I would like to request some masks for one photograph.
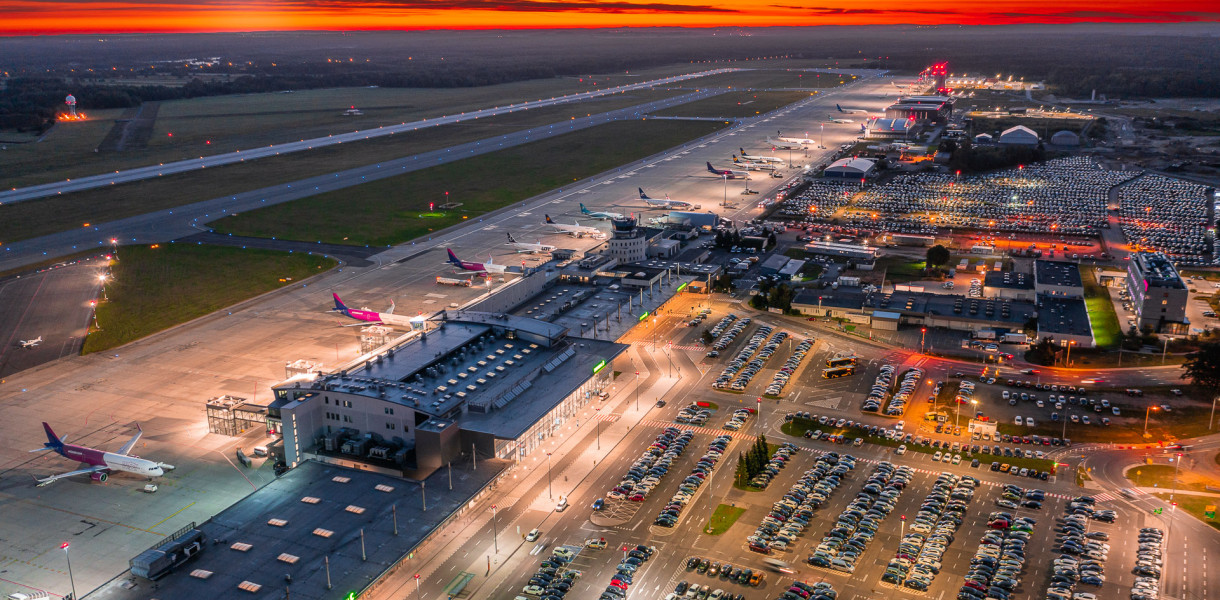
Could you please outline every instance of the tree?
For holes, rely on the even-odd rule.
[[[1220,343],[1213,342],[1201,346],[1197,351],[1187,354],[1183,372],[1181,378],[1190,380],[1193,384],[1212,392],[1220,391]]]
[[[950,251],[944,246],[939,244],[928,248],[926,258],[928,267],[938,267],[948,263],[950,259]]]

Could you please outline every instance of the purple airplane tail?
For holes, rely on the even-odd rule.
[[[42,422],[48,441],[45,445],[46,448],[54,450],[58,452],[63,448],[63,442],[53,431],[47,422]]]
[[[347,314],[348,308],[336,293],[332,293],[333,298],[335,303],[335,311],[345,314]]]

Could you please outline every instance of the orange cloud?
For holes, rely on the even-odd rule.
[[[86,0],[0,0],[0,35],[76,33],[262,31],[273,30],[375,30],[633,27],[676,26],[692,27],[905,24],[987,24],[1104,22],[1179,22],[1220,20],[1213,1],[1189,0],[1169,5],[1151,5],[1143,0],[1113,0],[1099,7],[1099,3],[998,0],[923,5],[887,0],[875,2],[820,2],[816,5],[780,4],[749,0],[452,0],[288,0],[280,3],[243,0],[198,0],[194,2]]]

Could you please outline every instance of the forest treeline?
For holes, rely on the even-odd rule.
[[[68,93],[74,93],[82,110],[134,106],[144,101],[313,88],[376,85],[386,87],[471,87],[542,78],[584,76],[593,73],[620,73],[689,61],[693,69],[726,66],[765,68],[783,63],[756,59],[780,57],[812,59],[831,67],[847,61],[912,73],[935,61],[948,60],[953,73],[1020,75],[1028,80],[1043,80],[1060,96],[1083,97],[1095,90],[1110,97],[1220,97],[1220,45],[1214,41],[1220,27],[1214,24],[1129,25],[1085,24],[1069,25],[987,27],[922,27],[898,26],[746,29],[629,29],[536,31],[308,32],[225,34],[18,37],[0,39],[0,84],[0,129],[45,127]],[[190,65],[185,60],[219,58],[209,66]],[[168,78],[189,82],[184,85],[156,85]]]

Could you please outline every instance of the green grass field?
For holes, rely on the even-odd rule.
[[[1220,481],[1205,477],[1187,469],[1178,469],[1175,484],[1175,467],[1170,465],[1158,464],[1140,466],[1129,469],[1124,475],[1138,487],[1158,487],[1170,492],[1176,485],[1176,489],[1206,492],[1208,487],[1220,487]]]
[[[670,108],[654,113],[659,116],[737,117],[750,117],[769,112],[809,97],[810,93],[797,91],[759,92],[741,92],[733,91],[713,97]]]
[[[1205,515],[1206,509],[1210,506],[1220,506],[1220,497],[1199,496],[1180,494],[1175,494],[1172,501],[1178,504],[1174,510],[1178,513],[1185,513],[1220,531],[1220,521],[1215,518],[1210,518]],[[1162,500],[1168,502],[1170,498],[1170,493],[1156,493],[1155,496]],[[1168,508],[1162,517],[1167,519],[1171,516]],[[1176,517],[1181,515],[1171,515]]]
[[[148,148],[126,150],[120,153],[97,153],[93,151],[110,130],[122,109],[88,111],[89,121],[57,124],[43,142],[32,144],[11,144],[0,156],[0,172],[5,173],[4,185],[17,187],[214,154],[365,129],[583,91],[609,85],[592,86],[572,78],[556,78],[474,88],[412,89],[378,88],[340,88],[298,91],[290,94],[273,93],[209,97],[162,102]],[[549,122],[675,95],[689,90],[642,90],[535,111],[551,110]],[[358,116],[343,116],[343,112],[354,106],[365,114]],[[615,85],[628,81],[620,77]]]
[[[705,529],[705,533],[712,535],[720,535],[726,532],[738,519],[745,511],[745,509],[724,504],[719,504],[714,511],[709,521],[708,527]]]
[[[1085,301],[1091,326],[1097,346],[1103,348],[1112,348],[1118,345],[1121,340],[1121,327],[1107,288],[1098,283],[1092,270],[1087,268],[1081,268],[1080,272],[1084,289]]]
[[[884,270],[885,274],[885,280],[891,283],[903,283],[930,278],[924,273],[925,261],[919,260],[913,260],[907,257],[897,256],[887,256],[878,259],[874,268],[878,272]]]
[[[722,87],[745,88],[788,88],[821,89],[835,87],[852,81],[852,75],[840,76],[830,73],[815,73],[796,70],[762,68],[757,70],[713,75],[688,82],[686,87]]]
[[[84,345],[83,353],[104,351],[213,312],[266,292],[295,283],[333,267],[337,261],[316,255],[201,245],[168,244],[156,246],[125,246],[120,251],[120,260],[112,265],[113,280],[105,286],[109,301],[100,302],[96,312],[98,328],[90,331]]]
[[[219,232],[262,237],[355,244],[386,245],[414,239],[510,204],[718,130],[724,123],[652,120],[615,122],[520,146],[350,188],[237,215],[213,223]],[[459,209],[438,218],[419,218],[429,202],[444,198],[447,190],[451,200],[464,203]],[[596,144],[597,152],[587,151]],[[472,172],[486,177],[471,177]]]
[[[0,242],[11,242],[80,227],[85,223],[105,222],[305,178],[477,140],[586,115],[590,111],[602,112],[633,105],[679,92],[656,92],[643,94],[625,94],[594,102],[544,108],[426,129],[410,133],[321,148],[243,163],[59,196],[42,200],[0,206]]]

